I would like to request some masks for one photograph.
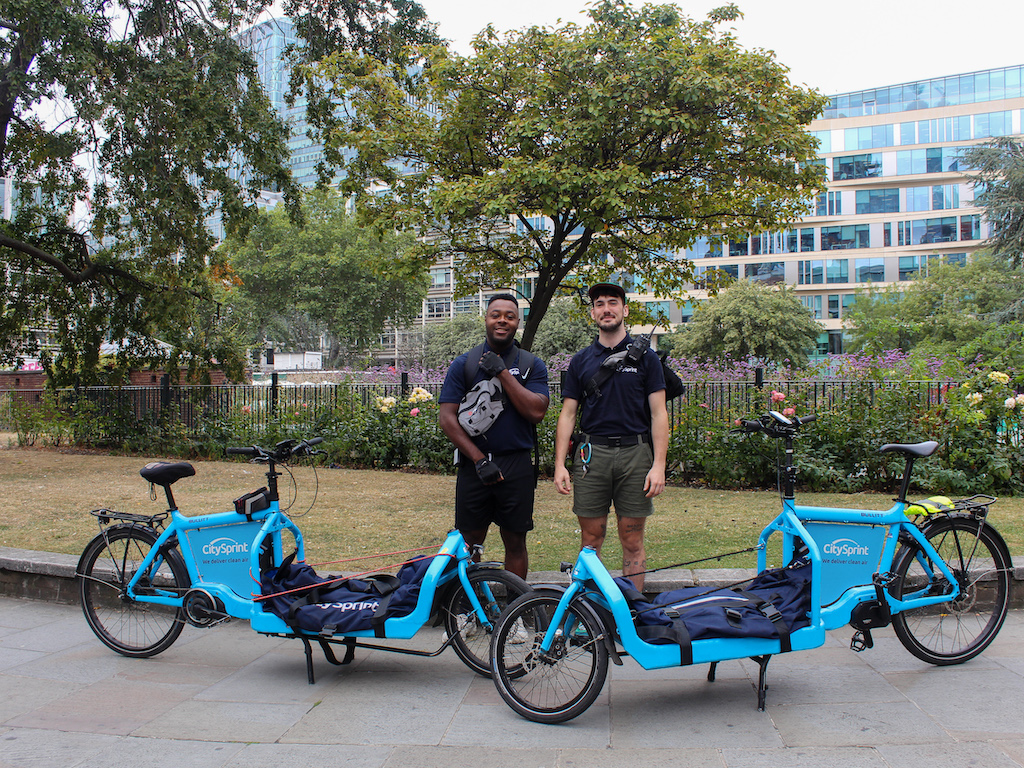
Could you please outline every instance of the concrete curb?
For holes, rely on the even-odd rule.
[[[0,595],[34,599],[66,604],[78,604],[78,589],[75,578],[78,556],[4,547],[0,547]],[[652,594],[688,586],[720,587],[740,582],[753,576],[757,572],[752,569],[678,569],[657,572],[649,575],[646,581],[646,591]],[[1024,608],[1024,557],[1013,557],[1013,578],[1010,603],[1010,608]],[[530,573],[527,581],[532,584],[568,584],[568,576],[562,572],[542,571]]]

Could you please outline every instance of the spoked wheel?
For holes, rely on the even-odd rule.
[[[541,643],[549,629],[559,602],[559,595],[533,592],[516,599],[499,620],[492,642],[492,675],[500,695],[520,715],[536,722],[557,723],[569,720],[583,713],[596,700],[605,682],[608,666],[608,651],[604,643],[605,628],[592,612],[572,604],[559,626],[553,627],[557,634],[549,651],[541,651]]]
[[[486,615],[486,621],[482,622],[474,609],[462,584],[458,582],[451,591],[443,612],[445,629],[452,641],[453,650],[469,668],[484,676],[491,677],[489,652],[494,626],[503,610],[519,596],[530,591],[529,585],[520,577],[507,571],[495,569],[477,569],[469,575],[470,584]]]
[[[948,665],[962,663],[978,655],[993,641],[1002,625],[1008,610],[1011,566],[1006,547],[998,533],[981,520],[969,517],[948,517],[931,521],[924,530],[925,535],[954,575],[960,587],[960,595],[952,600],[893,615],[893,628],[900,641],[917,658],[935,665]],[[910,545],[899,551],[894,566],[895,579],[889,591],[895,596],[904,599],[917,595],[940,595],[949,592],[950,584],[916,546]]]
[[[111,527],[91,541],[80,559],[77,571],[82,609],[89,626],[102,642],[115,651],[129,657],[150,657],[165,650],[180,636],[185,619],[182,608],[138,602],[128,597],[126,587],[159,536],[154,530],[142,526]],[[189,588],[190,580],[180,554],[172,550],[163,557],[159,557],[139,581],[136,589],[137,593],[180,597]]]

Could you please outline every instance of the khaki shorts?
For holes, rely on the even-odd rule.
[[[654,513],[653,500],[645,496],[644,486],[646,477],[653,464],[653,453],[650,443],[641,442],[635,445],[623,447],[612,447],[590,444],[590,459],[588,469],[584,477],[583,466],[579,448],[575,451],[573,466],[573,484],[574,492],[573,511],[577,516],[592,518],[607,516],[612,505],[618,517],[646,517]]]

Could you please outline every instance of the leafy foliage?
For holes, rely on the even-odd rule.
[[[988,244],[997,255],[1008,260],[1015,266],[1021,266],[1024,255],[1024,142],[1016,138],[1003,137],[972,147],[965,152],[965,161],[969,167],[977,169],[972,179],[980,185],[975,202],[986,209],[986,219],[993,225],[994,233]]]
[[[485,324],[482,316],[472,313],[458,314],[449,321],[428,326],[424,332],[424,346],[423,365],[429,368],[447,368],[455,358],[482,342],[485,336]]]
[[[302,207],[302,225],[294,224],[281,206],[260,215],[245,237],[229,237],[219,251],[230,269],[225,273],[231,319],[249,331],[248,343],[261,345],[267,338],[280,342],[282,328],[295,324],[311,338],[325,333],[333,342],[329,359],[336,362],[345,350],[363,351],[374,343],[388,322],[406,323],[419,312],[426,287],[424,272],[395,268],[395,264],[410,264],[401,257],[411,246],[411,237],[362,228],[346,210],[345,200],[331,190],[314,190],[305,195]]]
[[[360,207],[382,226],[400,225],[427,236],[422,246],[434,255],[453,255],[461,295],[482,287],[507,286],[520,274],[536,274],[535,289],[522,343],[529,348],[560,285],[574,281],[585,284],[623,273],[642,274],[650,289],[662,297],[680,296],[689,287],[692,266],[674,259],[671,251],[707,234],[727,235],[776,228],[801,216],[808,195],[822,182],[813,140],[803,129],[825,104],[821,95],[793,86],[770,52],[743,50],[729,34],[716,31],[716,24],[739,14],[733,5],[718,10],[705,22],[694,22],[671,5],[634,8],[623,2],[604,0],[591,7],[592,24],[547,30],[535,27],[501,36],[489,27],[476,38],[474,55],[465,58],[438,46],[417,49],[424,64],[411,94],[402,89],[406,71],[396,73],[365,56],[339,54],[327,58],[315,72],[350,110],[345,114],[320,115],[321,135],[331,148],[356,147],[358,155],[345,159],[345,190],[360,193],[369,182],[387,188]]]
[[[789,288],[771,287],[750,281],[738,281],[699,306],[690,320],[673,342],[673,350],[686,355],[707,359],[730,356],[734,359],[755,358],[766,363],[789,363],[796,367],[803,367],[808,362],[808,351],[822,330]]]
[[[547,361],[561,354],[572,354],[590,344],[596,334],[596,330],[588,312],[572,297],[558,297],[553,300],[539,327],[531,350],[543,360]]]
[[[173,342],[169,363],[200,369],[216,361],[237,373],[241,365],[232,340],[218,322],[209,270],[219,265],[207,219],[217,211],[229,232],[244,233],[260,189],[278,190],[295,212],[293,181],[285,168],[287,128],[273,110],[258,80],[253,57],[233,37],[269,6],[269,0],[226,0],[212,4],[157,0],[4,0],[0,9],[0,175],[15,180],[17,197],[13,221],[0,221],[0,363],[10,363],[38,350],[43,330],[59,343],[50,371],[55,382],[95,378],[105,337],[120,342],[115,365],[124,368],[165,356],[154,338]],[[288,0],[286,10],[302,20],[301,30],[320,52],[340,47],[383,55],[398,48],[400,38],[434,39],[418,5],[408,0]],[[68,217],[87,208],[86,216],[72,228]],[[301,57],[314,48],[296,49]]]

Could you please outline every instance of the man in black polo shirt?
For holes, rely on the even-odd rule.
[[[505,549],[505,569],[525,578],[528,571],[527,532],[533,528],[534,495],[536,483],[532,458],[535,425],[543,419],[549,403],[547,368],[539,358],[534,357],[529,368],[519,363],[523,353],[514,341],[520,323],[518,301],[510,294],[497,294],[490,299],[485,317],[486,338],[476,374],[467,382],[466,365],[471,353],[460,355],[449,367],[439,398],[441,428],[457,449],[460,457],[456,483],[456,526],[470,546],[484,543],[490,523],[498,524]],[[501,382],[505,397],[504,409],[490,428],[483,434],[471,437],[461,426],[458,419],[459,404],[469,389],[482,379],[495,377]]]
[[[594,343],[574,356],[564,379],[562,408],[556,430],[554,484],[561,494],[574,493],[573,510],[580,522],[582,545],[594,547],[599,554],[605,538],[610,507],[614,503],[618,533],[623,552],[623,575],[631,577],[639,591],[643,589],[646,564],[644,533],[646,518],[654,512],[652,499],[664,490],[669,429],[666,404],[664,375],[657,354],[648,348],[636,365],[624,364],[600,384],[600,393],[585,394],[602,364],[610,355],[626,350],[632,340],[623,325],[628,312],[624,290],[618,285],[603,283],[590,287],[591,315],[600,332]],[[572,474],[558,458],[566,457],[579,410],[581,438],[574,449]]]

